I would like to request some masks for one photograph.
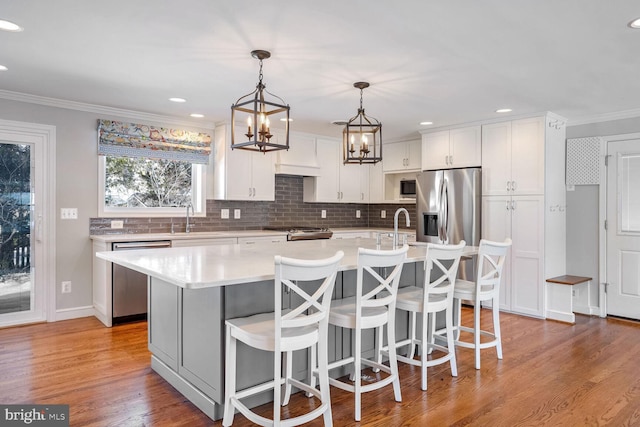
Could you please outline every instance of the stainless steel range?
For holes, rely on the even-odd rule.
[[[287,241],[305,240],[330,239],[333,234],[330,229],[323,227],[290,226],[286,226],[284,227],[265,227],[266,230],[280,231],[287,232]]]

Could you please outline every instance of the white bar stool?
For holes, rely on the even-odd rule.
[[[453,377],[457,376],[457,370],[453,332],[453,295],[460,258],[466,243],[462,241],[456,245],[446,245],[428,244],[426,256],[424,264],[425,268],[424,283],[423,287],[411,286],[400,288],[398,292],[396,309],[410,312],[409,337],[396,343],[396,348],[409,345],[409,350],[407,356],[398,355],[397,359],[402,362],[421,367],[421,389],[427,391],[427,367],[438,365],[449,361]],[[447,336],[447,347],[435,343],[434,336],[436,315],[440,312],[444,312]],[[422,324],[421,339],[416,338],[416,321],[417,313],[422,314]],[[444,356],[427,360],[427,356],[434,350],[444,352]],[[415,345],[421,345],[420,359],[414,359]]]
[[[232,426],[235,408],[252,422],[264,426],[293,426],[303,424],[323,414],[325,426],[331,426],[332,422],[328,376],[328,315],[339,264],[345,253],[339,250],[332,258],[318,260],[301,260],[275,256],[275,285],[274,312],[226,320],[225,389],[224,414],[222,426]],[[240,391],[236,390],[236,344],[238,340],[257,349],[274,352],[274,380],[245,389]],[[318,371],[320,391],[289,376],[282,377],[282,355],[307,348],[312,352],[318,346]],[[302,415],[282,420],[280,411],[282,383],[288,388],[292,385],[319,399],[321,404],[316,408]],[[273,410],[273,420],[257,415],[239,400],[270,389],[274,389]],[[283,286],[300,297],[302,301],[297,307],[282,311],[282,298]],[[301,288],[300,282],[316,281],[323,280],[311,296]],[[288,397],[283,401],[283,407],[288,401]]]
[[[474,301],[474,323],[472,328],[460,324],[456,326],[456,338],[455,345],[460,347],[471,348],[475,350],[475,368],[480,370],[480,350],[496,346],[497,358],[502,360],[502,352],[499,311],[500,284],[505,260],[512,241],[508,237],[504,242],[494,242],[482,239],[480,243],[477,264],[476,281],[472,282],[464,280],[458,280],[455,285],[454,296],[458,301],[458,322],[461,323],[461,300],[467,300]],[[491,301],[492,307],[493,333],[480,329],[480,317],[481,305],[483,301]],[[473,342],[460,340],[460,331],[473,333]],[[481,336],[490,337],[489,341],[481,342]]]
[[[352,356],[329,364],[329,370],[353,363],[353,385],[329,377],[330,384],[343,390],[354,393],[355,401],[355,421],[361,421],[361,394],[367,392],[379,389],[393,382],[394,396],[396,401],[401,402],[401,392],[396,358],[394,353],[390,354],[388,367],[374,360],[369,360],[361,357],[362,338],[361,333],[364,329],[380,328],[386,325],[388,340],[395,341],[395,301],[401,273],[408,249],[406,244],[402,248],[393,250],[376,250],[359,248],[357,273],[356,296],[332,301],[329,317],[329,324],[353,330],[354,351]],[[370,384],[362,385],[361,372],[364,364],[389,375]],[[368,279],[372,278],[375,283],[373,290],[364,293],[363,287],[366,271]],[[373,268],[383,269],[383,275],[378,274]],[[387,268],[391,268],[391,272],[386,274]],[[376,348],[381,348],[377,343]]]

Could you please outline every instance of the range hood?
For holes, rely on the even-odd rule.
[[[273,154],[277,154],[275,169],[275,174],[305,176],[320,176],[320,168],[317,160],[315,142],[315,136],[296,134],[292,132],[290,135],[290,146],[289,150],[281,150]]]

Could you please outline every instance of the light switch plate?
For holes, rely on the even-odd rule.
[[[229,209],[221,209],[221,219],[229,219]]]
[[[241,217],[241,210],[239,209],[234,209],[234,219],[240,219]]]
[[[361,212],[360,210],[356,210],[356,218],[360,218],[361,216]]]
[[[321,218],[326,219],[326,210],[322,209],[324,210],[321,210]]]
[[[61,219],[77,219],[78,217],[78,212],[77,208],[61,208],[60,211]]]
[[[122,229],[123,227],[123,220],[112,220],[111,223],[111,229]]]
[[[381,212],[380,217],[382,218],[386,218],[386,210],[381,210]]]

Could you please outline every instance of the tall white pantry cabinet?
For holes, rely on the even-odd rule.
[[[538,317],[545,317],[545,280],[565,273],[566,258],[565,127],[565,120],[548,112],[545,116],[482,125],[482,237],[489,240],[502,241],[508,237],[512,239],[513,245],[506,261],[499,305],[502,310]]]

